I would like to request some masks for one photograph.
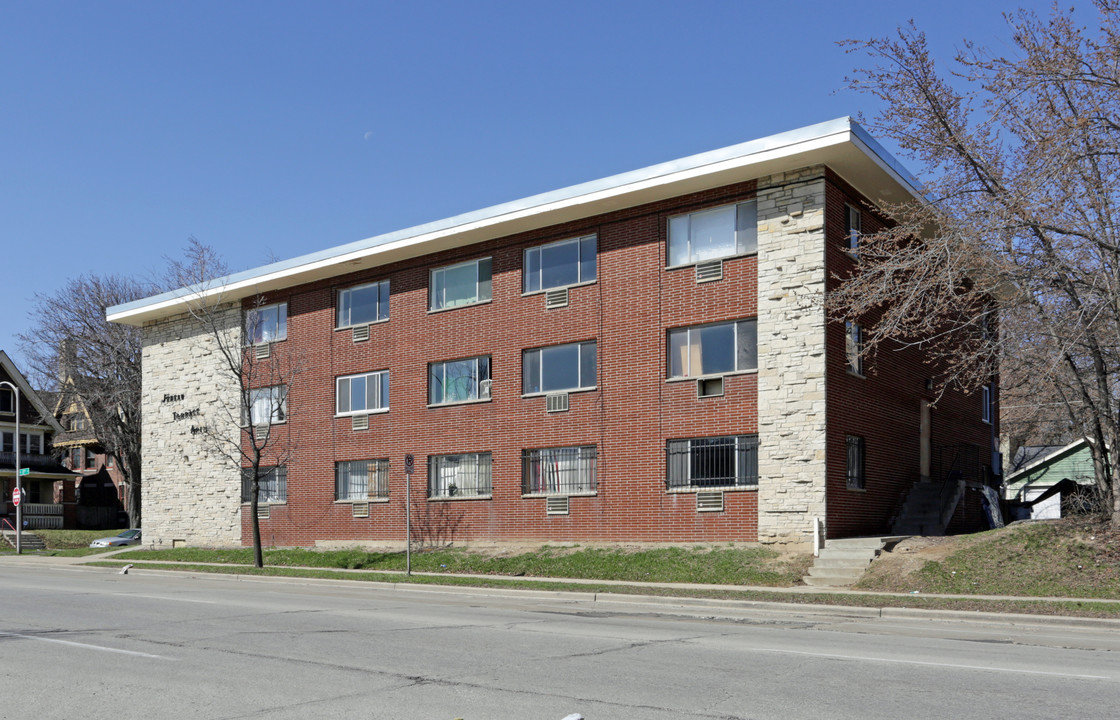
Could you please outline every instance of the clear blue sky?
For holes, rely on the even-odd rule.
[[[66,279],[82,273],[154,275],[194,237],[217,248],[236,271],[471,210],[857,112],[874,113],[870,99],[842,89],[844,76],[859,59],[836,47],[836,40],[886,34],[912,17],[926,31],[941,62],[966,38],[1003,48],[1007,32],[1001,13],[1017,6],[988,0],[865,2],[566,1],[562,2],[295,1],[87,2],[0,0],[0,346],[21,362],[16,334],[28,329],[32,295],[55,292]],[[1046,13],[1049,1],[1022,3]]]

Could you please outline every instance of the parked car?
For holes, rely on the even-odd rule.
[[[141,540],[141,530],[139,528],[126,530],[116,536],[96,539],[90,544],[89,548],[100,548],[140,544]]]

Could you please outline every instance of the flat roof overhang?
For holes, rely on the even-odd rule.
[[[137,326],[186,311],[191,301],[219,298],[227,302],[502,237],[806,167],[825,164],[873,202],[884,205],[922,197],[920,186],[867,132],[850,118],[839,119],[533,196],[294,258],[214,280],[206,285],[183,288],[107,309],[107,321]]]

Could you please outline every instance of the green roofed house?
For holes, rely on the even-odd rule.
[[[1048,519],[1061,517],[1061,494],[1057,493],[1039,501],[1042,495],[1063,480],[1069,480],[1080,485],[1093,486],[1095,478],[1091,452],[1087,439],[1083,438],[1061,447],[1048,448],[1049,452],[1038,453],[1032,458],[1027,456],[1021,466],[1008,474],[1005,483],[1004,498],[1009,501],[1034,504],[1030,506],[1030,519]]]

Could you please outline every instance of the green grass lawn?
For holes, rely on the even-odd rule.
[[[412,569],[421,572],[484,574],[537,577],[554,577],[645,582],[686,582],[740,585],[790,586],[799,583],[811,561],[810,555],[783,557],[770,549],[733,547],[676,547],[636,550],[546,546],[536,551],[504,556],[459,549],[436,550],[412,553]],[[264,551],[267,566],[330,568],[405,571],[404,552],[370,552],[362,550],[322,551],[303,549],[272,549]],[[194,563],[252,564],[252,549],[215,550],[184,548],[169,550],[139,550],[128,553],[129,558]]]

